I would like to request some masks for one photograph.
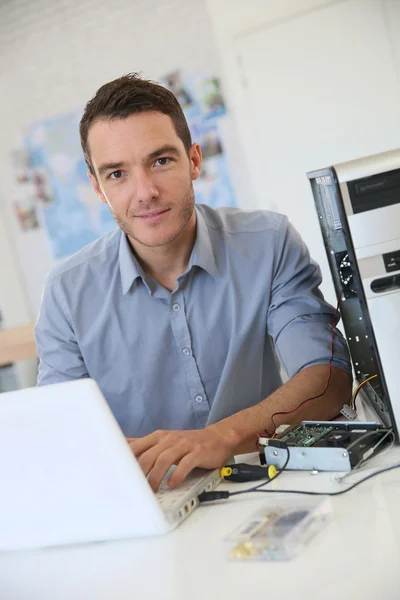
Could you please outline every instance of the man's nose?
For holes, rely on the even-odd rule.
[[[134,181],[134,188],[135,200],[140,203],[150,203],[153,199],[158,197],[158,191],[150,175],[146,169],[140,168],[135,172]]]

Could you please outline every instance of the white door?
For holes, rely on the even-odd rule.
[[[400,146],[400,92],[383,8],[379,0],[347,0],[320,7],[240,37],[235,42],[239,68],[238,75],[243,83],[243,97],[238,117],[244,119],[247,129],[245,143],[253,185],[260,207],[286,213],[299,230],[309,247],[312,255],[321,265],[324,277],[323,291],[330,302],[335,303],[334,293],[310,188],[306,172],[332,164]]]

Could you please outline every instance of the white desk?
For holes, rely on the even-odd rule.
[[[289,562],[236,563],[227,561],[223,540],[235,526],[270,498],[267,494],[244,495],[200,507],[176,530],[165,537],[4,555],[0,555],[0,600],[258,600],[262,599],[335,600],[342,598],[350,600],[400,600],[400,468],[370,480],[348,494],[333,498],[333,522],[315,537],[299,557]],[[317,474],[287,472],[269,485],[278,489],[290,488],[332,491],[341,488],[332,480],[333,474]],[[400,447],[370,461],[371,466],[388,466],[400,461]],[[347,478],[346,485],[371,472],[370,468]],[[229,489],[239,489],[250,484],[230,484]]]

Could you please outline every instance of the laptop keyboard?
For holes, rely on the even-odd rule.
[[[206,488],[213,489],[214,484],[206,481],[214,471],[205,471],[201,469],[194,469],[181,484],[175,488],[169,488],[167,484],[168,479],[175,467],[172,467],[167,473],[161,483],[156,496],[163,510],[170,509],[178,505],[183,505],[186,501],[190,499],[195,495],[199,495],[205,489],[201,487],[204,480]],[[217,474],[213,479],[217,479]]]

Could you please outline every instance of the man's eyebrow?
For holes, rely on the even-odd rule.
[[[109,171],[113,171],[122,169],[127,166],[127,163],[123,162],[117,162],[113,163],[107,163],[101,164],[98,168],[98,173],[101,175]]]
[[[165,154],[174,154],[175,156],[179,156],[180,154],[179,148],[173,145],[164,145],[158,149],[148,155],[147,160],[151,161]]]
[[[148,155],[146,160],[151,161],[156,159],[161,156],[165,154],[173,154],[178,157],[181,154],[177,146],[171,145],[164,145]],[[123,169],[127,167],[127,162],[112,162],[108,163],[103,163],[97,168],[99,175],[103,175],[107,172],[112,171]]]

